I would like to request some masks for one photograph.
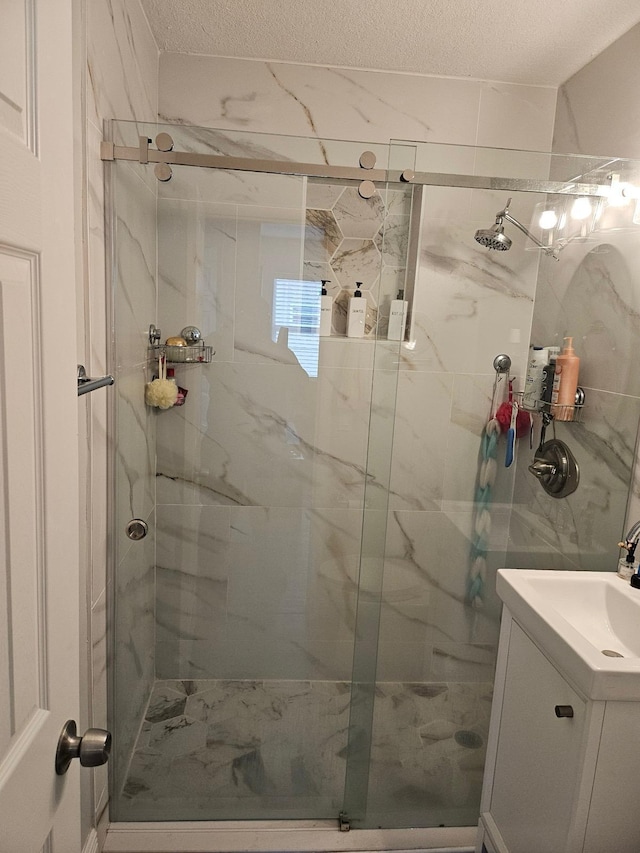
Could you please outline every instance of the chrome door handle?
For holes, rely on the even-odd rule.
[[[82,737],[77,737],[77,726],[75,721],[68,719],[63,728],[57,746],[55,760],[56,775],[64,775],[67,771],[71,762],[75,758],[79,758],[82,766],[95,767],[106,763],[110,754],[112,739],[111,733],[105,730],[94,728],[88,729]]]

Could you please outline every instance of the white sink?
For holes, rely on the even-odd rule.
[[[635,589],[612,572],[592,572],[503,569],[497,572],[497,592],[514,618],[558,667],[588,698],[603,700],[640,700],[640,589]]]

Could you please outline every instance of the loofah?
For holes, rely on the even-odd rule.
[[[176,383],[170,380],[164,379],[155,379],[146,385],[145,392],[145,401],[147,405],[157,407],[161,409],[167,409],[175,405],[178,395],[178,389]]]
[[[146,384],[145,389],[145,403],[150,406],[159,408],[165,410],[174,406],[178,397],[178,387],[175,382],[166,378],[166,366],[161,356],[159,362],[159,377]]]

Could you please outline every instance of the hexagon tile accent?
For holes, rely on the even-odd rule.
[[[363,295],[367,301],[365,337],[386,334],[389,305],[404,281],[410,217],[411,191],[379,192],[369,199],[361,198],[356,187],[308,182],[304,257],[304,280],[329,279],[328,292],[334,299],[332,333],[341,336],[346,334],[346,319],[349,301],[354,292],[356,280],[362,282]]]
[[[384,220],[385,210],[384,203],[380,195],[376,194],[369,199],[362,199],[355,188],[349,187],[344,192],[333,207],[333,214],[345,237],[362,238],[368,238],[373,239],[379,230]]]

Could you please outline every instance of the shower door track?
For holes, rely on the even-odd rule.
[[[360,853],[366,851],[392,851],[396,853],[474,853],[478,827],[444,827],[397,829],[364,829],[341,833],[335,821],[197,821],[114,823],[107,826],[103,853],[241,853],[250,849],[254,853],[340,853]]]
[[[150,148],[148,137],[140,137],[140,145],[136,147],[120,146],[108,141],[102,141],[100,153],[102,161],[113,161],[122,160],[131,162],[187,166],[214,169],[259,172],[273,174],[358,181],[366,180],[375,182],[494,190],[502,191],[546,193],[588,197],[606,197],[610,194],[611,183],[601,184],[579,183],[573,180],[560,181],[467,175],[463,174],[403,171],[302,163],[288,161],[233,157],[174,151],[162,151]]]

